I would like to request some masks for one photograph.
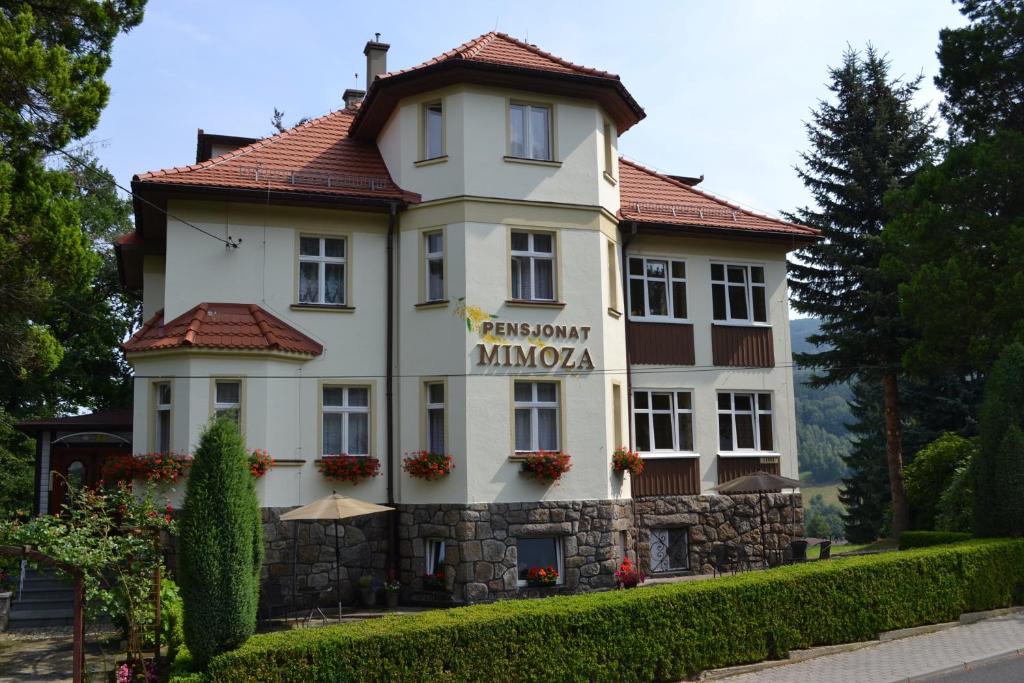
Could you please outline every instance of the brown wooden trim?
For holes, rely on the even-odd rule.
[[[712,324],[711,329],[713,361],[714,366],[741,367],[774,367],[773,329],[769,326],[741,326]]]
[[[686,323],[657,323],[628,321],[626,327],[627,344],[630,362],[635,365],[695,365],[694,337],[693,325]]]
[[[701,460],[697,457],[685,457],[681,458],[653,458],[644,460],[644,470],[642,474],[632,478],[632,493],[634,497],[665,495],[699,495],[701,491],[699,464]]]
[[[748,457],[718,456],[718,483],[722,484],[742,476],[759,472],[781,475],[780,462],[779,456],[754,456]]]

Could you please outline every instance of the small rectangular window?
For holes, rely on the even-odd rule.
[[[766,392],[751,393],[735,392],[723,392],[718,394],[719,450],[726,452],[743,451],[766,452],[773,451],[774,447],[773,426],[771,394]]]
[[[514,387],[515,451],[520,452],[557,451],[561,450],[560,441],[560,406],[559,387],[556,382],[522,382],[516,381]]]
[[[520,585],[525,585],[530,568],[544,569],[553,568],[558,572],[557,584],[561,584],[564,573],[562,566],[562,558],[561,539],[554,536],[544,536],[540,537],[517,537],[518,576]]]
[[[322,455],[370,455],[370,412],[368,387],[334,387],[324,386],[322,392]]]
[[[432,302],[444,300],[444,237],[443,232],[424,233],[424,265],[426,302]]]
[[[445,453],[445,385],[440,382],[426,383],[426,426],[427,450],[433,453]]]
[[[614,177],[614,129],[610,123],[606,121],[603,126],[604,152],[604,172],[610,176]]]
[[[554,235],[550,233],[540,233],[513,231],[511,235],[511,272],[512,298],[516,300],[531,301],[554,301],[556,296],[555,285],[555,268]]]
[[[615,310],[619,310],[618,294],[619,286],[619,281],[617,265],[618,258],[617,257],[618,251],[615,243],[609,240],[606,247],[607,251],[608,284],[609,300],[608,308]]]
[[[444,124],[442,102],[434,102],[423,106],[423,143],[422,156],[424,160],[437,158],[444,155]]]
[[[540,160],[552,160],[551,115],[551,108],[547,106],[512,103],[509,109],[509,152],[512,157]]]
[[[215,381],[214,414],[216,418],[227,418],[240,425],[241,401],[241,382],[237,380],[219,380]]]
[[[156,432],[154,442],[157,451],[163,453],[171,452],[171,417],[172,401],[171,386],[169,382],[162,382],[155,385],[156,401],[155,428]]]
[[[346,240],[342,238],[332,238],[300,236],[298,294],[300,303],[343,306],[346,302]]]
[[[629,309],[631,318],[680,321],[687,319],[687,288],[686,265],[684,261],[671,259],[640,256],[629,256]]]
[[[445,553],[445,541],[442,539],[428,539],[426,546],[426,574],[430,575],[434,575],[442,571],[444,567]]]
[[[728,322],[754,322],[763,323],[767,322],[766,287],[764,276],[763,266],[728,264],[711,264],[713,307],[713,317],[715,321]]]
[[[692,397],[689,391],[658,391],[638,390],[633,392],[633,411],[635,448],[642,453],[690,453],[694,450]]]
[[[623,446],[622,421],[622,414],[621,385],[617,383],[612,383],[612,409],[613,439],[615,447]]]
[[[650,564],[652,573],[689,570],[689,530],[685,527],[677,527],[675,528],[659,528],[650,530]]]

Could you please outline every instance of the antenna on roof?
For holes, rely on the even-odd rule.
[[[378,32],[377,32],[373,35],[375,35],[374,41],[376,42],[380,42],[380,38],[381,34]]]

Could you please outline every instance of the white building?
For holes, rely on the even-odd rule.
[[[664,175],[617,156],[617,139],[645,116],[616,75],[575,65],[501,33],[489,33],[414,68],[386,73],[384,43],[367,43],[368,92],[346,91],[345,108],[260,140],[199,134],[197,163],[135,176],[136,232],[117,244],[124,283],[143,295],[146,324],[125,346],[135,371],[134,450],[191,452],[212,415],[237,414],[248,447],[268,450],[277,464],[257,485],[270,521],[282,509],[304,504],[333,491],[399,507],[399,515],[347,528],[347,573],[396,567],[412,593],[421,589],[422,575],[442,571],[455,601],[514,595],[530,566],[558,565],[561,590],[608,586],[621,556],[635,551],[648,571],[701,571],[714,541],[761,538],[749,499],[713,495],[712,486],[757,469],[797,476],[785,255],[817,237],[814,230],[755,214],[700,192],[697,179]],[[378,459],[381,475],[355,484],[327,480],[316,463],[341,454]],[[552,486],[522,475],[523,459],[536,450],[569,453],[573,467]],[[400,466],[408,452],[448,452],[455,462],[451,473],[433,482],[412,478]],[[784,543],[801,520],[785,496],[771,496],[769,545]],[[295,590],[326,590],[333,582],[315,549],[305,553]],[[642,452],[647,469],[638,478],[614,472],[611,453],[625,443]],[[269,577],[284,582],[286,555],[270,548]],[[269,544],[287,531],[268,521]]]

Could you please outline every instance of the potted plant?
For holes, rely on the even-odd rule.
[[[424,590],[433,591],[444,591],[446,588],[445,574],[443,569],[441,569],[432,574],[428,573],[423,575],[422,580],[422,585]]]
[[[454,461],[451,455],[440,453],[436,453],[424,450],[410,453],[403,460],[403,468],[410,476],[428,481],[436,480],[448,475],[454,467]]]
[[[0,632],[5,631],[8,624],[14,584],[13,572],[11,566],[6,562],[7,558],[2,558],[0,561]]]
[[[616,581],[620,588],[633,588],[644,582],[647,579],[638,566],[633,565],[630,559],[626,557],[615,574]]]
[[[398,605],[401,586],[400,582],[396,580],[389,580],[384,583],[383,587],[385,599],[385,604],[387,609],[392,610],[396,609]]]
[[[638,452],[630,450],[625,447],[619,447],[614,450],[612,459],[613,463],[613,468],[615,472],[622,474],[628,471],[633,476],[638,476],[644,471],[644,462]]]
[[[260,449],[254,449],[249,456],[249,466],[250,472],[254,478],[261,478],[275,465],[274,461],[270,454],[266,450]]]
[[[374,607],[376,603],[376,589],[374,580],[371,574],[366,573],[360,576],[357,582],[360,594],[361,601],[364,607]]]
[[[326,479],[338,481],[347,481],[353,484],[357,484],[361,481],[378,475],[380,468],[380,460],[369,456],[352,456],[344,454],[325,456],[316,462],[317,467]]]
[[[539,451],[527,455],[522,463],[522,471],[525,476],[547,484],[555,482],[571,469],[571,456],[562,452]]]
[[[534,587],[548,587],[556,585],[559,577],[558,571],[552,566],[546,567],[530,567],[527,572],[527,585]]]

